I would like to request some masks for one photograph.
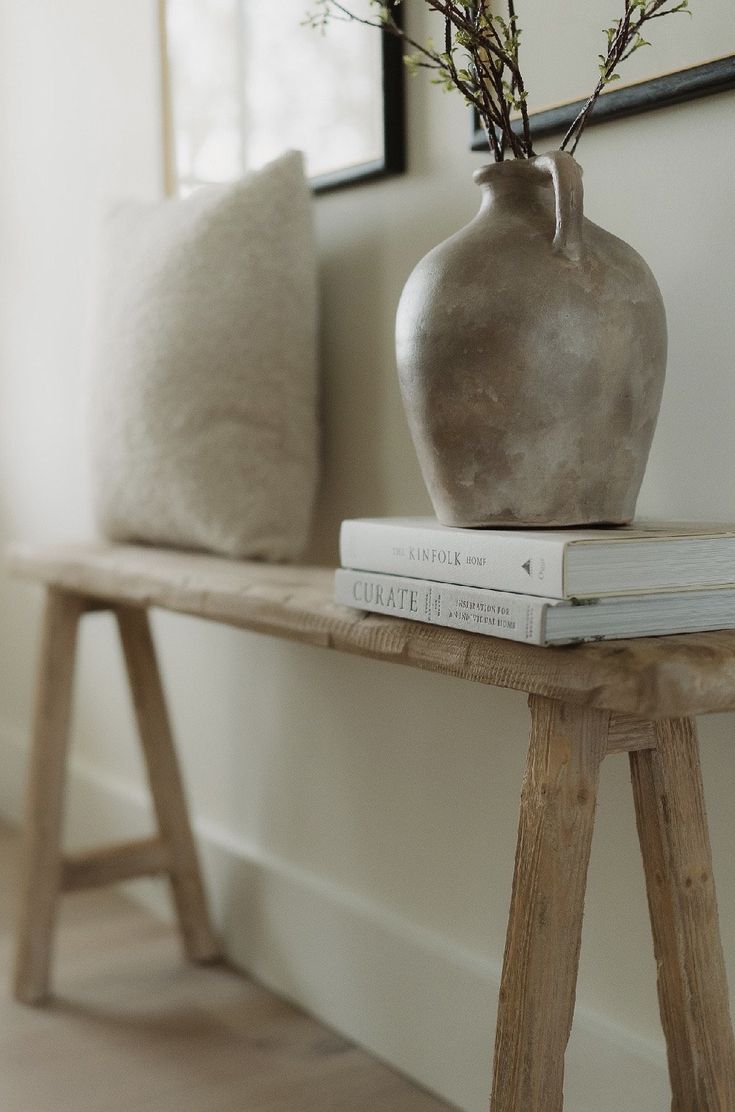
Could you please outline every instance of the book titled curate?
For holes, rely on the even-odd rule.
[[[583,641],[694,632],[735,627],[735,590],[711,590],[600,598],[583,603],[419,579],[342,569],[335,572],[335,601],[359,609],[539,645],[555,645]]]
[[[509,529],[471,529],[442,526],[433,518],[396,518],[351,519],[342,523],[340,539],[341,564],[348,568],[558,599],[586,598],[708,589],[735,589],[735,525],[673,522],[640,522],[629,526],[555,530]]]

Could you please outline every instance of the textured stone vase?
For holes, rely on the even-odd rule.
[[[584,218],[581,169],[570,155],[558,152],[530,160],[487,165],[474,174],[483,196],[479,213],[466,227],[432,250],[416,267],[403,290],[397,317],[397,360],[404,403],[423,475],[440,522],[461,526],[539,525],[554,526],[627,522],[632,519],[659,410],[666,365],[667,337],[665,313],[659,287],[645,262],[628,244]]]

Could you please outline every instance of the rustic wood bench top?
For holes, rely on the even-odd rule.
[[[332,600],[332,569],[232,561],[216,557],[147,547],[93,543],[81,545],[16,548],[9,557],[12,570],[23,577],[93,599],[142,607],[154,606],[296,641],[547,697],[650,719],[682,717],[735,709],[735,630],[544,648],[372,614],[336,605]]]

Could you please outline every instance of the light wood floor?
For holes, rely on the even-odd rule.
[[[47,1008],[35,1009],[13,1003],[9,990],[18,854],[17,837],[0,827],[0,1111],[9,1112],[344,1112],[448,1112],[449,1106],[426,1094],[319,1024],[241,976],[223,968],[194,968],[183,963],[173,933],[119,894],[107,891],[65,897],[57,959],[56,1001]]]

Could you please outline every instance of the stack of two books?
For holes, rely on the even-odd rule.
[[[357,608],[533,644],[550,645],[582,641],[703,631],[735,627],[735,525],[644,523],[612,528],[545,530],[460,529],[442,526],[432,518],[377,518],[344,521],[340,539],[341,568],[336,571],[335,601]]]

